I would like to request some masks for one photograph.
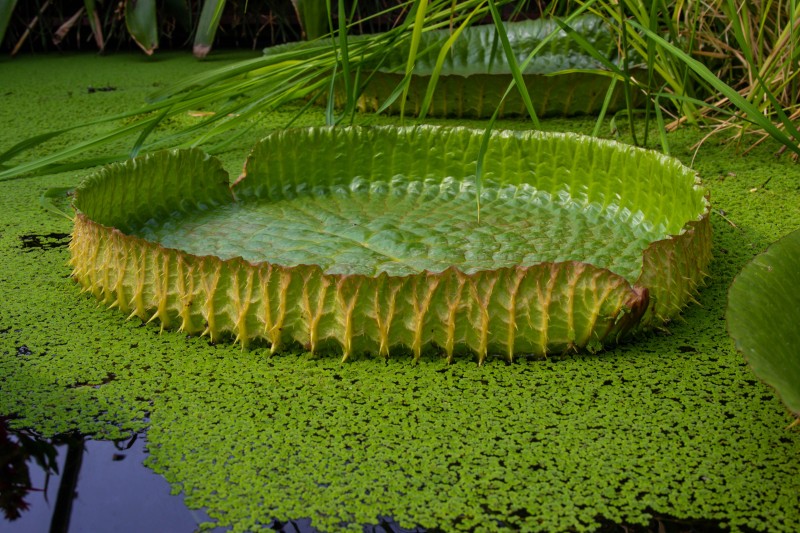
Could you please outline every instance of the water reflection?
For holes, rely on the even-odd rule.
[[[114,531],[118,533],[148,531],[166,531],[185,532],[196,531],[199,523],[209,519],[204,513],[188,510],[181,497],[170,495],[169,483],[142,465],[146,452],[144,438],[135,436],[125,441],[112,442],[92,440],[78,433],[59,435],[50,439],[42,438],[31,431],[9,429],[7,418],[0,417],[0,508],[3,516],[0,520],[0,529],[5,533],[88,531]]]
[[[29,509],[30,503],[25,499],[30,491],[46,491],[50,476],[58,473],[57,454],[56,448],[52,443],[42,439],[25,430],[14,431],[8,429],[7,418],[0,417],[0,507],[6,520],[13,521],[19,519],[23,513]],[[45,473],[45,488],[35,488],[31,482],[30,471],[28,465],[29,461],[34,461]]]

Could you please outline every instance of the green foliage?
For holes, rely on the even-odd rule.
[[[330,33],[330,29],[328,19],[328,6],[329,4],[327,0],[292,0],[298,21],[301,26],[304,39],[311,40],[321,37]]]
[[[410,41],[409,51],[406,58],[405,77],[406,82],[404,83],[400,102],[400,108],[401,122],[404,115],[406,102],[410,85],[410,77],[414,74],[415,65],[425,21],[425,17],[428,6],[427,0],[422,0],[414,4],[414,21]]]
[[[313,518],[312,526],[332,532],[378,522],[377,513],[394,517],[405,527],[421,526],[456,531],[506,524],[509,530],[551,531],[613,529],[657,529],[665,516],[677,517],[677,529],[702,528],[794,533],[800,516],[797,500],[800,483],[800,434],[782,429],[791,419],[774,393],[750,372],[728,337],[724,322],[727,288],[734,276],[757,252],[795,228],[800,217],[800,166],[772,156],[773,146],[761,145],[743,159],[716,137],[693,159],[693,146],[704,134],[687,127],[670,135],[671,152],[706,178],[714,203],[738,228],[714,213],[714,257],[700,301],[665,331],[593,356],[569,355],[537,361],[521,358],[511,366],[493,355],[481,368],[465,358],[447,366],[439,355],[424,356],[414,365],[405,356],[382,361],[359,357],[342,366],[336,358],[307,355],[303,350],[270,357],[265,349],[246,350],[202,338],[160,333],[158,327],[100,307],[67,277],[68,237],[44,241],[57,245],[24,249],[22,236],[70,233],[72,222],[41,210],[36,200],[43,190],[73,184],[85,171],[0,183],[0,278],[14,296],[0,299],[0,413],[17,413],[16,425],[47,435],[78,429],[96,439],[121,437],[147,429],[149,466],[168,479],[191,507],[205,509],[214,523],[241,531],[260,530],[273,519]],[[107,112],[147,95],[151,82],[174,83],[206,69],[187,54],[164,53],[159,62],[135,62],[127,56],[106,58],[42,56],[4,64],[8,129],[30,137],[54,120],[72,123],[94,104]],[[220,155],[226,170],[234,176],[261,132],[251,131]],[[544,130],[592,132],[594,118],[542,119]],[[264,128],[278,131],[302,107],[290,104],[268,116]],[[63,87],[107,83],[127,90],[100,94],[67,94]],[[31,86],[24,79],[29,71],[47,71],[54,83]],[[296,122],[303,126],[323,123],[323,110],[312,108]],[[360,123],[396,125],[396,117],[358,116]],[[186,116],[164,125],[167,135],[198,120]],[[498,119],[498,129],[527,129],[523,121]],[[461,120],[450,123],[482,129],[485,121]],[[103,125],[95,125],[83,138],[102,132]],[[15,140],[0,136],[1,150]],[[109,149],[125,151],[120,141]]]
[[[522,72],[508,54],[510,28],[499,22],[498,9],[511,2],[498,1],[493,17],[491,7],[495,4],[477,0],[435,0],[429,3],[399,3],[374,16],[393,17],[403,14],[399,24],[388,31],[362,38],[344,38],[356,28],[360,28],[369,17],[357,20],[326,2],[331,24],[337,21],[336,39],[316,41],[305,46],[279,48],[260,59],[198,76],[158,94],[154,102],[140,110],[142,121],[126,124],[126,131],[137,130],[141,134],[131,154],[167,146],[193,145],[223,139],[222,135],[296,98],[324,99],[326,94],[335,93],[336,101],[329,100],[328,124],[338,123],[351,117],[357,105],[363,109],[416,111],[424,116],[433,110],[462,108],[451,96],[470,85],[442,75],[467,38],[466,26],[491,15],[497,29],[494,40],[481,46],[499,55],[518,87]],[[796,8],[784,2],[771,2],[759,18],[749,8],[735,9],[734,3],[717,0],[718,12],[698,5],[683,6],[662,1],[651,2],[590,0],[562,10],[571,14],[560,22],[568,37],[604,68],[609,81],[593,98],[578,96],[570,100],[593,101],[592,111],[614,112],[622,88],[627,100],[624,114],[635,135],[634,119],[643,113],[646,136],[655,120],[663,149],[668,150],[665,131],[684,121],[698,123],[713,114],[721,119],[720,127],[731,127],[773,137],[797,155],[798,133],[793,124],[796,112],[791,96],[795,85],[792,59],[797,55]],[[149,142],[150,133],[159,122],[198,106],[215,111],[206,120],[158,143]],[[618,37],[619,61],[610,56],[607,44],[587,38],[573,14],[585,9],[602,17]],[[30,162],[0,171],[0,180],[81,155],[85,149],[78,146],[42,161]],[[751,86],[737,86],[742,73],[728,62],[721,66],[714,63],[721,53],[746,58]],[[582,72],[563,72],[565,86],[557,85],[552,93],[563,96],[570,89],[589,87]],[[537,80],[522,88],[519,104],[534,120],[540,112],[531,108],[525,95],[537,94],[542,82]],[[502,92],[480,84],[464,90],[467,100],[474,94]],[[219,16],[222,2],[209,0],[203,12]],[[404,66],[397,74],[381,73],[399,58]],[[101,146],[117,137],[112,134],[94,141],[89,146]],[[722,29],[729,37],[723,50],[720,39],[710,39]],[[426,61],[431,65],[430,78],[419,79]],[[499,109],[514,108],[513,93]],[[338,102],[345,111],[334,118],[333,104]],[[715,45],[712,61],[704,54]],[[35,139],[25,145],[27,150],[38,143]],[[665,115],[678,119],[668,125]],[[359,9],[355,3],[351,15]],[[434,36],[439,29],[444,36]]]
[[[17,0],[0,0],[0,44],[3,41],[7,27],[9,23],[10,19],[15,7]]]
[[[155,49],[158,48],[158,30],[156,12],[156,4],[155,0],[128,0],[125,4],[125,15],[126,25],[131,35],[139,47],[148,55],[152,55]]]
[[[196,57],[201,59],[207,56],[211,49],[217,29],[219,25],[223,10],[227,0],[206,0],[203,5],[197,27],[194,41],[193,52]]]
[[[578,2],[550,3],[538,7],[543,14],[559,13],[564,16],[583,8],[601,16],[616,33],[623,60],[613,76],[621,81],[627,100],[626,118],[636,142],[634,117],[644,115],[645,145],[651,121],[656,120],[663,149],[667,150],[664,128],[672,129],[685,122],[696,124],[712,122],[716,131],[736,131],[736,138],[753,144],[771,136],[797,155],[800,133],[793,124],[800,114],[797,99],[800,47],[796,27],[800,18],[800,5],[792,0],[766,1],[743,3],[726,0],[689,4],[664,0],[645,2],[638,0],[586,0]],[[341,13],[328,0],[291,3],[302,26],[314,27],[310,35],[320,36],[346,19],[361,31],[376,20],[396,19],[400,13],[415,14],[401,23],[409,38],[372,38],[372,44],[381,47],[386,54],[399,47],[413,53],[404,57],[406,72],[372,108],[383,109],[402,96],[416,91],[426,94],[426,87],[414,87],[410,71],[421,38],[432,29],[458,30],[489,15],[499,24],[499,9],[492,14],[490,8],[495,2],[473,1],[392,2],[380,13],[364,13],[356,1],[348,15]],[[130,1],[125,3],[128,24],[145,50],[153,50],[158,31],[152,12],[152,0]],[[203,5],[194,48],[199,57],[208,53],[225,1],[207,0]],[[346,53],[325,67],[325,78],[333,71],[338,79],[360,73],[356,64],[345,70],[353,54]],[[86,14],[99,48],[106,44],[94,0],[84,0]],[[371,81],[367,75],[345,91],[349,104],[342,118],[353,112],[353,96]],[[312,78],[293,76],[281,80],[285,93],[295,92]],[[165,4],[179,22],[188,20],[184,1],[173,0]],[[14,6],[13,1],[5,0],[0,6],[0,33]],[[512,13],[537,11],[527,3],[518,3]],[[269,12],[270,33],[275,34],[273,21],[286,16]],[[505,49],[502,30],[491,48]],[[526,96],[531,88],[520,87],[524,106],[531,112]],[[647,96],[643,114],[637,98]],[[246,17],[256,17],[252,7],[243,11]],[[646,67],[646,76],[641,76],[636,64]],[[503,0],[496,2],[499,8],[513,3]],[[434,51],[447,50],[457,39]],[[399,106],[406,110],[405,98],[399,99]],[[289,25],[281,21],[283,35]],[[675,119],[667,124],[664,114]],[[512,69],[515,61],[505,58]],[[570,33],[577,39],[581,32]]]
[[[739,118],[746,119],[759,126],[771,136],[785,146],[800,155],[800,147],[797,143],[800,139],[800,135],[791,132],[788,134],[777,125],[767,116],[748,100],[744,98],[734,89],[720,80],[717,76],[701,63],[669,43],[653,32],[640,26],[636,22],[631,22],[632,27],[638,29],[650,39],[662,46],[686,64],[691,70],[695,74],[731,101],[741,115]]]
[[[409,45],[396,45],[389,53],[360,63],[366,81],[352,97],[357,98],[358,110],[400,113],[402,101],[408,113],[420,116],[489,117],[497,110],[498,116],[529,115],[534,129],[538,129],[538,116],[597,113],[611,80],[622,79],[621,74],[606,69],[607,64],[618,72],[613,35],[598,17],[576,13],[566,18],[580,35],[602,51],[598,59],[585,52],[568,36],[558,32],[560,19],[544,19],[501,24],[503,31],[499,33],[494,25],[468,26],[472,18],[467,18],[451,33],[448,29],[427,31],[421,35],[412,71],[408,70]],[[345,107],[349,91],[340,83],[334,96],[339,107]],[[616,110],[625,103],[619,91],[611,91],[608,108]],[[305,45],[295,44],[266,49],[267,55],[302,49]],[[507,52],[513,57],[517,72],[510,65]],[[358,44],[366,38],[357,37],[349,41]],[[503,34],[509,49],[499,44]],[[515,87],[522,82],[522,93]],[[405,91],[405,98],[394,100]]]
[[[800,230],[796,230],[772,245],[743,269],[730,288],[728,308],[726,316],[730,334],[736,342],[736,346],[744,355],[753,372],[767,384],[774,388],[784,403],[794,416],[800,418]]]
[[[514,83],[522,99],[526,109],[534,125],[538,130],[538,118],[533,106],[530,95],[522,75],[517,59],[513,50],[506,31],[502,31],[503,24],[496,6],[494,0],[489,0],[490,10],[494,24],[497,29],[496,37],[501,42],[505,57],[505,61],[513,77]]]
[[[626,0],[620,2],[590,1],[580,3],[590,6],[591,11],[603,17],[618,34],[624,50],[629,51],[632,60],[643,57],[649,74],[646,82],[625,76],[630,84],[675,117],[670,130],[685,122],[697,124],[710,122],[716,126],[714,132],[737,130],[740,138],[749,133],[755,134],[755,142],[771,137],[799,156],[800,134],[792,122],[799,114],[796,92],[798,81],[797,59],[800,54],[800,34],[795,30],[800,17],[800,7],[793,1],[740,2],[717,0],[707,3],[685,3],[660,0],[649,2]],[[651,117],[651,108],[647,107],[644,129]],[[626,116],[634,117],[630,105]]]
[[[341,47],[343,36],[349,30],[343,26],[337,31],[337,46],[326,40],[317,40],[256,59],[199,74],[153,94],[151,103],[137,109],[100,120],[108,122],[132,118],[116,129],[37,160],[25,162],[0,171],[0,181],[73,160],[70,164],[78,165],[90,163],[96,164],[96,159],[75,162],[74,158],[135,131],[141,133],[136,150],[148,151],[162,147],[195,145],[213,140],[220,144],[206,147],[211,153],[232,140],[222,135],[237,127],[253,125],[253,119],[274,110],[287,102],[306,97],[319,97],[335,80],[343,80],[346,60],[350,71],[357,72],[359,64],[379,64],[389,51],[399,46],[408,46],[414,27],[414,17],[407,17],[404,23],[390,31],[367,38],[345,42],[346,48]],[[427,28],[436,28],[489,14],[488,7],[481,0],[464,0],[455,4],[448,0],[436,0],[427,11],[423,24]],[[165,120],[199,108],[214,109],[210,116],[188,128],[154,142],[145,142],[157,121]],[[0,165],[60,134],[82,128],[83,124],[74,124],[58,132],[27,139],[0,155]],[[347,98],[354,103],[362,85],[353,83]],[[121,153],[110,157],[125,158]]]

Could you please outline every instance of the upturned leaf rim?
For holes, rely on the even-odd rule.
[[[73,278],[102,301],[149,322],[158,318],[162,327],[219,338],[230,334],[245,347],[253,341],[266,341],[272,354],[296,343],[311,351],[338,350],[345,359],[354,353],[369,352],[384,356],[401,347],[417,357],[428,347],[438,347],[450,361],[456,353],[473,352],[482,362],[489,353],[499,353],[512,360],[516,354],[546,354],[581,349],[594,351],[636,333],[666,324],[694,299],[711,257],[710,205],[696,173],[661,154],[608,141],[571,134],[497,131],[492,134],[488,158],[498,149],[507,155],[506,161],[523,161],[512,154],[524,147],[552,145],[557,153],[549,159],[569,158],[571,149],[583,154],[598,152],[628,163],[620,173],[639,180],[642,165],[670,177],[665,168],[674,170],[699,209],[666,237],[650,244],[642,253],[642,273],[636,280],[627,280],[606,269],[578,261],[550,262],[464,274],[456,268],[404,276],[329,275],[316,265],[287,266],[188,254],[125,233],[115,221],[130,217],[124,205],[135,205],[143,218],[174,210],[208,208],[232,201],[245,184],[267,185],[274,176],[269,169],[285,148],[313,140],[318,149],[324,140],[339,147],[367,145],[366,139],[383,139],[387,146],[401,146],[397,138],[439,147],[455,142],[476,149],[482,130],[420,126],[406,128],[307,128],[276,132],[258,143],[248,159],[243,175],[232,186],[220,163],[197,149],[163,151],[107,167],[86,180],[77,190],[75,228],[71,245]],[[438,170],[464,167],[444,157],[433,166]],[[129,189],[146,182],[152,190],[139,197]],[[488,177],[505,167],[488,165]],[[163,173],[155,180],[149,174],[159,167]],[[652,188],[638,185],[637,195]],[[332,168],[317,161],[310,167]]]

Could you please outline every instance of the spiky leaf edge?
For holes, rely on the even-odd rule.
[[[163,329],[177,325],[184,332],[208,334],[213,340],[230,333],[245,347],[255,339],[267,340],[273,353],[294,341],[313,352],[336,344],[346,358],[356,352],[373,352],[387,357],[391,348],[403,344],[418,358],[426,346],[439,346],[450,361],[455,353],[465,349],[477,354],[480,362],[490,353],[502,353],[511,360],[518,353],[542,354],[581,348],[596,349],[627,334],[663,324],[678,313],[685,303],[693,299],[710,257],[710,228],[707,208],[697,220],[688,222],[679,234],[651,244],[644,252],[642,274],[634,285],[608,270],[579,262],[547,263],[466,274],[453,267],[441,272],[423,272],[410,276],[331,275],[310,264],[292,267],[213,257],[196,257],[123,233],[120,229],[100,224],[83,212],[77,213],[71,251],[74,278],[101,300],[148,321],[158,318]],[[117,216],[120,222],[127,221],[125,211],[108,199],[119,186],[135,187],[138,179],[147,179],[147,167],[173,165],[154,197],[136,202],[145,220],[171,209],[192,209],[193,202],[207,208],[233,200],[227,177],[217,161],[197,150],[161,152],[104,169],[79,187],[75,204],[80,207],[106,206],[100,218]],[[169,193],[170,187],[183,180],[187,170],[195,183],[190,188],[198,197]],[[104,200],[91,202],[92,195]],[[589,308],[587,317],[579,311]]]

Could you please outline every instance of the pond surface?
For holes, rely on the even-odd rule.
[[[294,354],[271,358],[261,350],[247,351],[149,327],[98,306],[69,280],[67,238],[73,223],[40,209],[38,196],[51,187],[74,186],[81,178],[76,172],[0,183],[0,388],[0,414],[19,414],[27,425],[48,436],[76,429],[110,438],[147,429],[152,467],[186,491],[186,502],[239,529],[280,517],[284,531],[308,531],[308,523],[335,532],[340,520],[377,524],[376,514],[395,517],[401,524],[449,531],[506,520],[518,529],[624,531],[620,523],[638,524],[627,531],[660,530],[659,517],[670,515],[697,520],[666,523],[664,531],[797,531],[800,520],[800,433],[784,429],[791,421],[781,403],[749,371],[727,335],[724,318],[728,286],[748,260],[797,226],[800,219],[800,168],[765,142],[743,158],[732,147],[709,139],[695,159],[693,145],[705,134],[686,128],[669,135],[672,153],[696,167],[712,190],[715,257],[699,301],[668,329],[594,356],[571,356],[507,365],[493,358],[480,367],[464,358],[449,366],[431,355],[414,364],[401,357],[384,362],[361,358],[340,366],[338,359]],[[88,117],[114,113],[142,100],[154,87],[208,68],[187,56],[161,55],[153,62],[133,55],[42,56],[2,62],[0,120],[11,134],[0,138],[1,151],[28,136]],[[87,442],[70,521],[70,531],[194,531],[198,522],[162,478],[141,465],[145,443],[141,437],[123,452],[108,442]],[[60,480],[51,477],[47,501],[34,492],[25,497],[32,507],[15,523],[0,521],[0,532],[48,531]],[[543,122],[543,128],[592,132],[594,118]],[[222,156],[228,172],[238,172],[255,138]],[[86,85],[118,87],[117,91],[88,93]],[[270,122],[278,128],[294,116],[293,109]],[[501,128],[526,128],[523,122],[504,121]],[[325,122],[321,112],[301,123]],[[43,485],[44,474],[32,474],[34,486]],[[366,118],[374,123],[390,123],[394,118]],[[62,446],[57,460],[63,462],[68,452]],[[83,140],[72,136],[61,147]],[[178,124],[194,124],[188,114]]]
[[[0,529],[3,533],[60,532],[89,532],[112,531],[116,533],[151,531],[189,532],[198,530],[199,524],[211,521],[206,512],[187,509],[182,495],[173,495],[166,480],[143,465],[148,453],[146,435],[140,434],[124,441],[97,441],[76,433],[44,439],[27,430],[10,430],[4,419],[0,418],[0,512]],[[317,533],[309,518],[282,522],[275,519],[266,526],[267,530],[285,533]],[[403,529],[392,518],[380,517],[378,525],[363,526],[366,533],[423,533],[423,528]],[[229,529],[216,527],[204,531],[221,532]]]
[[[181,496],[170,495],[170,487],[166,480],[145,467],[143,461],[147,454],[145,437],[139,434],[127,441],[95,441],[76,433],[46,440],[26,431],[7,431],[0,425],[0,507],[7,513],[0,516],[0,529],[5,533],[25,533],[45,531],[73,532],[112,531],[117,533],[149,531],[189,532],[197,529],[198,523],[208,520],[206,513],[188,510]],[[24,484],[25,475],[23,464],[27,465],[28,491],[14,490]],[[53,469],[49,472],[37,462],[37,458]],[[18,514],[18,518],[9,521],[8,514]],[[10,456],[24,460],[13,462]]]

